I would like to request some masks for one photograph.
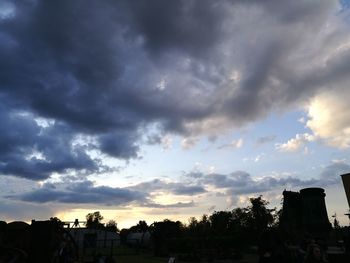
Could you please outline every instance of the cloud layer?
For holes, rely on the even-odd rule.
[[[121,188],[114,188],[106,186],[93,186],[92,182],[88,181],[83,181],[85,182],[73,183],[70,185],[64,185],[46,183],[39,189],[21,195],[19,200],[30,202],[44,203],[49,202],[63,203],[84,204],[88,203],[119,206],[131,203],[136,201],[141,202],[146,199],[146,194]]]
[[[337,1],[322,0],[315,3],[304,0],[292,1],[185,1],[165,2],[160,0],[150,1],[115,1],[103,0],[94,2],[61,0],[56,2],[40,0],[7,2],[0,6],[0,103],[1,110],[0,161],[0,173],[38,180],[49,178],[53,173],[61,174],[70,171],[85,173],[95,173],[103,169],[100,159],[92,156],[91,152],[124,160],[138,157],[143,143],[141,139],[151,125],[156,125],[159,133],[175,133],[186,136],[211,135],[220,133],[223,129],[242,126],[264,117],[273,110],[285,111],[308,100],[320,91],[330,87],[344,87],[349,79],[349,27]],[[318,127],[309,123],[314,129]]]
[[[306,124],[314,133],[317,136],[323,140],[328,144],[340,148],[346,148],[350,147],[350,110],[348,106],[348,101],[350,93],[347,88],[339,91],[330,90],[316,96],[311,102],[308,108],[308,115],[309,119]]]
[[[344,173],[350,170],[350,166],[343,162],[334,162],[324,168],[319,177],[307,179],[301,179],[296,176],[290,175],[273,175],[257,178],[246,172],[242,171],[236,171],[229,174],[218,174],[212,173],[208,174],[199,172],[184,174],[182,180],[174,181],[176,180],[168,181],[157,179],[146,181],[126,187],[97,186],[93,182],[88,180],[80,181],[69,180],[53,183],[48,182],[31,190],[27,190],[23,193],[14,193],[4,196],[8,200],[23,201],[27,203],[85,204],[119,207],[125,207],[131,205],[150,208],[185,208],[199,205],[193,201],[193,198],[201,196],[207,198],[214,193],[226,198],[228,200],[237,200],[242,196],[262,194],[268,194],[276,191],[280,194],[285,189],[299,190],[300,188],[313,187],[328,187],[341,184],[340,174]],[[161,200],[168,196],[172,196],[171,200],[182,197],[184,201],[161,203],[157,202],[157,198]]]

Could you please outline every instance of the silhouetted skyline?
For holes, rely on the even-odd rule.
[[[340,176],[350,171],[350,118],[349,59],[350,13],[348,1],[276,1],[213,1],[209,0],[177,1],[84,1],[18,1],[2,0],[0,7],[0,218],[7,221],[16,220],[46,219],[55,216],[70,221],[96,210],[101,211],[106,220],[115,220],[123,227],[134,225],[140,217],[151,222],[164,218],[185,221],[190,217],[247,205],[250,197],[262,195],[274,206],[279,206],[283,189],[294,191],[306,187],[321,187],[326,189],[328,216],[336,213],[342,225],[349,223],[344,215],[348,207]]]

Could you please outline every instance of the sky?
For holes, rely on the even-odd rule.
[[[83,220],[88,212],[100,211],[106,220],[116,220],[119,228],[132,226],[142,219],[150,223],[168,218],[186,223],[188,218],[249,205],[249,198],[261,195],[274,207],[280,207],[283,189],[297,191],[308,186],[325,188],[328,216],[336,214],[342,225],[349,224],[345,216],[348,206],[340,175],[350,172],[350,87],[350,13],[348,1],[274,0],[219,0],[137,1],[117,0],[63,0],[59,1],[35,0],[1,0],[0,8],[0,220],[43,220],[56,216],[66,221]]]

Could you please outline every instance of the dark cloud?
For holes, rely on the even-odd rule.
[[[104,134],[99,136],[99,149],[103,152],[111,156],[122,159],[136,158],[139,147],[137,144],[138,139],[136,135],[131,132],[127,133],[118,133],[114,132],[116,133]]]
[[[228,13],[226,8],[229,4],[225,1],[217,2],[213,2],[209,0],[195,1],[190,1],[182,0],[169,3],[160,0],[156,0],[151,3],[144,1],[132,2],[128,3],[132,22],[131,31],[142,35],[144,39],[146,47],[150,52],[159,54],[164,51],[173,50],[187,53],[190,56],[197,55],[202,57],[204,52],[210,51],[211,47],[215,45],[217,40],[224,31],[223,23]]]
[[[308,98],[330,83],[335,86],[348,79],[348,50],[343,50],[341,54],[331,55],[330,50],[335,50],[347,39],[349,32],[340,17],[335,16],[338,6],[331,1],[325,0],[314,4],[300,0],[289,4],[279,1],[179,1],[165,2],[160,0],[148,1],[52,1],[39,0],[35,1],[14,1],[12,14],[0,17],[0,88],[1,124],[0,174],[10,174],[36,180],[47,179],[52,173],[64,173],[70,170],[80,172],[92,173],[100,171],[101,163],[89,155],[90,150],[124,160],[139,157],[142,136],[146,134],[150,126],[157,124],[157,132],[171,132],[185,135],[216,134],[226,127],[238,127],[266,116],[272,110],[285,110]],[[91,139],[92,143],[83,146],[75,143],[78,136]],[[53,121],[48,127],[39,126],[35,118]],[[34,147],[43,158],[30,157]],[[156,143],[160,140],[155,137],[148,142]],[[310,45],[316,36],[318,45]],[[326,23],[331,23],[328,31],[324,30]]]
[[[186,186],[179,183],[166,184],[159,181],[157,186],[152,188],[146,187],[153,184],[157,184],[157,180],[150,182],[142,183],[135,187],[127,187],[123,188],[104,186],[96,186],[90,181],[68,181],[56,183],[44,183],[41,187],[37,187],[32,190],[27,190],[24,194],[20,193],[15,193],[4,196],[8,200],[18,200],[31,203],[51,203],[76,204],[95,204],[109,206],[115,206],[120,207],[128,205],[132,203],[143,207],[160,208],[170,208],[191,207],[195,206],[195,202],[180,202],[168,204],[161,204],[157,203],[152,200],[152,194],[156,191],[169,191],[169,187],[171,192],[178,195],[191,195],[200,194],[205,192],[204,188],[197,186]]]
[[[85,151],[84,148],[78,145],[73,145],[75,137],[71,130],[68,126],[57,122],[46,128],[39,126],[32,115],[21,112],[16,112],[6,111],[4,107],[0,107],[0,121],[2,125],[0,127],[0,155],[1,159],[0,166],[0,170],[2,174],[12,175],[37,180],[47,179],[53,173],[63,173],[69,170],[96,172],[99,170],[99,160],[93,160]]]
[[[9,198],[36,203],[45,203],[49,202],[79,204],[96,204],[120,206],[126,205],[132,202],[144,202],[148,194],[123,188],[116,188],[105,186],[94,186],[92,182],[88,181],[74,183],[62,185],[46,183],[40,188],[24,194],[15,196],[9,196]]]

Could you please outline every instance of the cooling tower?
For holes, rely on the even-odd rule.
[[[306,188],[301,190],[300,189],[301,201],[302,221],[303,229],[308,232],[312,234],[327,234],[331,229],[331,225],[328,218],[325,201],[325,193],[324,189],[320,188]]]
[[[283,207],[282,214],[280,220],[280,225],[284,231],[289,232],[294,232],[299,230],[301,226],[301,220],[302,216],[301,211],[301,202],[300,195],[298,192],[288,191],[283,191]]]
[[[343,183],[344,189],[346,194],[349,207],[350,210],[350,173],[345,174],[341,175]]]

